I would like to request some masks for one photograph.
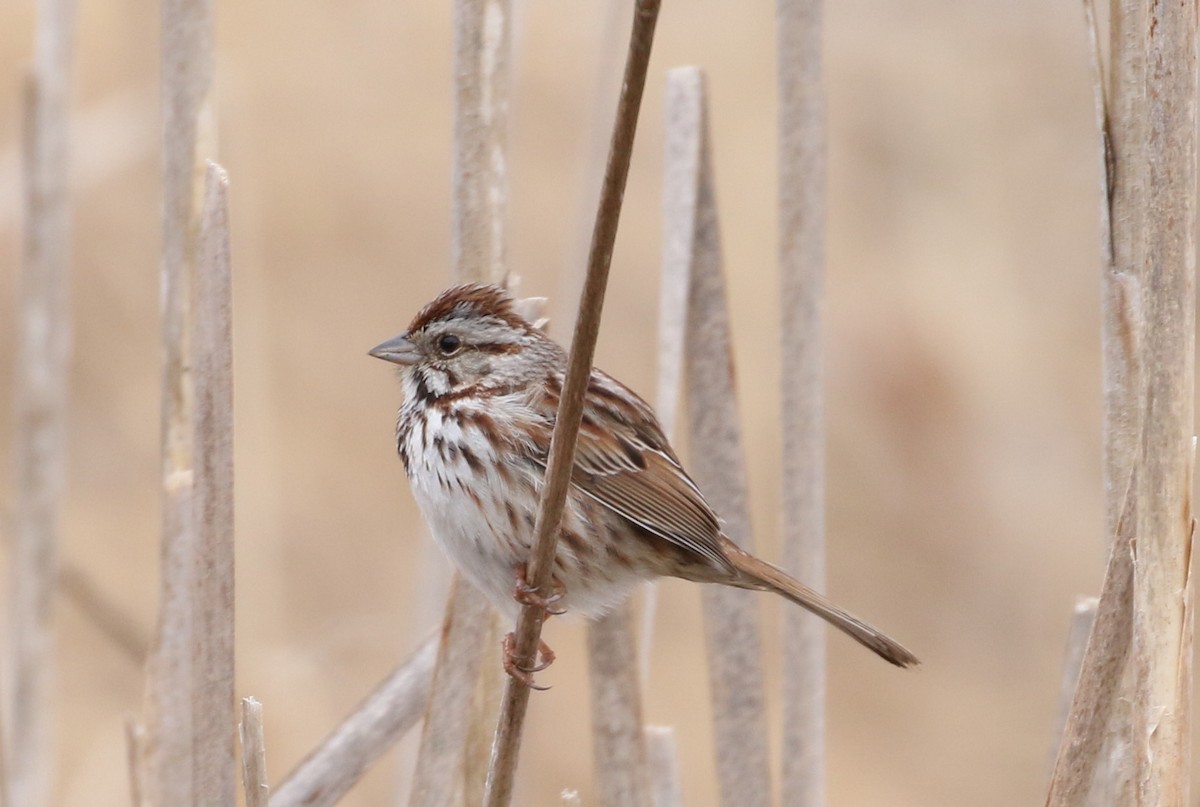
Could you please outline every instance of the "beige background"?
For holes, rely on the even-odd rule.
[[[1075,594],[1097,590],[1102,569],[1096,159],[1082,13],[1077,3],[846,0],[828,4],[827,42],[831,158],[827,327],[829,589],[838,600],[902,637],[927,662],[919,672],[897,672],[833,635],[829,655],[829,791],[831,805],[1004,805],[1039,803],[1047,775],[1065,632]],[[413,574],[431,555],[390,436],[400,392],[391,372],[364,351],[397,331],[449,276],[450,3],[265,1],[218,3],[220,157],[231,173],[235,280],[239,690],[265,702],[269,772],[277,780],[427,632],[437,596]],[[159,136],[157,112],[157,6],[147,0],[82,2],[76,80],[75,344],[69,493],[63,525],[63,555],[81,566],[149,631],[157,594]],[[664,70],[697,62],[710,74],[716,170],[758,539],[765,555],[777,557],[778,446],[773,3],[708,0],[665,4],[625,210],[597,362],[646,394],[653,389]],[[531,293],[553,296],[582,251],[597,79],[611,2],[524,2],[518,25],[512,140],[511,263]],[[140,705],[141,674],[67,602],[60,607],[59,804],[93,807],[128,804],[121,719]],[[715,805],[698,589],[686,583],[665,584],[646,717],[679,729],[687,803]],[[555,689],[535,697],[521,772],[522,804],[551,804],[564,786],[591,792],[585,663],[580,625],[557,619],[547,632],[561,659],[543,678]],[[18,79],[32,52],[32,1],[0,2],[0,400],[9,400],[19,244]],[[401,756],[391,753],[344,802],[350,806],[400,804]],[[780,603],[763,598],[771,663],[777,662]]]

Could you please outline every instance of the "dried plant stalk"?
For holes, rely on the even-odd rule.
[[[576,440],[597,337],[604,296],[644,85],[661,0],[637,0],[623,84],[588,262],[588,267],[574,333],[535,525],[536,545],[528,569],[529,582],[535,590],[549,590],[559,529],[571,471]],[[530,688],[512,678],[507,683],[494,741],[484,803],[488,807],[502,807],[509,804]],[[533,606],[524,606],[515,633],[514,661],[518,666],[531,667],[539,643],[543,613]]]
[[[1138,331],[1140,324],[1140,285],[1132,259],[1134,239],[1130,224],[1141,209],[1132,203],[1133,171],[1114,172],[1117,142],[1121,142],[1121,161],[1131,170],[1137,153],[1133,149],[1138,123],[1130,81],[1140,81],[1141,49],[1127,35],[1138,9],[1113,5],[1114,86],[1120,86],[1115,114],[1108,103],[1094,9],[1091,0],[1084,1],[1090,55],[1095,119],[1102,146],[1099,150],[1101,263],[1104,304],[1102,338],[1104,355],[1106,532],[1111,554],[1104,589],[1068,714],[1064,723],[1047,803],[1066,805],[1131,802],[1130,711],[1128,700],[1120,697],[1132,634],[1131,548],[1136,525],[1136,497],[1132,488],[1139,460],[1138,433],[1140,426]]]
[[[1070,710],[1071,703],[1079,676],[1087,643],[1096,617],[1099,601],[1098,597],[1078,597],[1072,614],[1064,656],[1063,669],[1059,693],[1059,709],[1053,734],[1054,744],[1051,750],[1051,770],[1057,757],[1058,749]]]
[[[25,228],[13,400],[13,437],[14,483],[8,588],[9,620],[5,651],[4,737],[0,749],[4,757],[5,795],[12,807],[47,804],[52,788],[54,745],[54,663],[53,608],[57,569],[59,515],[66,479],[68,377],[72,327],[69,300],[71,218],[69,194],[69,133],[70,79],[76,6],[74,0],[39,0],[37,10],[34,67],[25,87],[23,169]]]
[[[488,635],[492,609],[478,592],[457,574],[452,583],[449,601],[442,628],[442,637],[425,715],[424,725],[409,803],[411,807],[444,807],[455,803],[462,797],[464,756],[471,720],[473,696],[484,660],[483,638]],[[498,644],[489,648],[498,654]]]
[[[376,761],[421,718],[428,698],[431,676],[438,650],[437,637],[431,637],[403,664],[386,679],[292,771],[276,789],[270,800],[271,807],[333,807]]]
[[[782,567],[805,584],[823,591],[825,579],[823,352],[822,341],[823,303],[826,250],[826,119],[822,67],[822,0],[777,0],[779,127],[779,207],[782,356]],[[786,807],[818,807],[825,803],[825,632],[818,620],[791,607],[783,615],[783,675],[782,804]]]
[[[454,25],[455,105],[452,238],[454,275],[456,282],[506,282],[505,231],[507,208],[507,133],[512,17],[511,0],[456,0]],[[496,714],[494,697],[482,697],[483,677],[494,682],[495,676],[482,673],[488,663],[497,664],[498,644],[488,641],[495,618],[489,605],[478,591],[456,572],[451,582],[443,625],[441,644],[408,804],[436,807],[459,803],[477,804],[483,789],[480,768],[486,770],[487,743],[474,742],[468,749],[468,737],[488,737]],[[473,782],[480,791],[467,795],[468,782]]]
[[[194,645],[192,649],[193,767],[195,803],[207,807],[234,807],[236,800],[236,765],[234,678],[234,594],[232,348],[231,275],[227,210],[227,176],[221,167],[209,161],[200,234],[200,259],[192,284],[194,314],[191,351],[195,396],[193,497],[195,540],[192,604]]]
[[[645,735],[650,776],[653,807],[683,807],[681,779],[678,763],[678,753],[674,730],[670,727],[658,726],[648,726],[645,730]]]
[[[1135,677],[1133,735],[1138,804],[1143,805],[1188,805],[1191,670],[1190,569],[1192,542],[1191,478],[1195,355],[1196,77],[1197,11],[1195,3],[1150,3],[1143,33],[1145,50],[1145,151],[1142,246],[1135,251],[1141,263],[1143,326],[1140,335],[1142,382],[1141,463],[1134,481],[1138,504],[1134,567],[1133,668]]]
[[[727,313],[715,195],[708,141],[704,76],[698,68],[677,68],[668,74],[668,166],[690,161],[690,171],[667,169],[668,221],[678,221],[678,231],[690,233],[684,377],[688,412],[688,436],[694,480],[723,519],[724,534],[749,551],[754,551],[749,519],[748,491],[737,409],[729,318]],[[717,773],[723,805],[771,805],[771,791],[760,629],[755,594],[735,589],[709,585],[702,592],[714,715]]]
[[[212,92],[213,63],[212,48],[213,15],[212,0],[168,0],[163,4],[161,49],[164,132],[164,178],[162,292],[163,317],[162,456],[163,497],[160,601],[155,643],[147,663],[145,729],[144,798],[153,807],[171,807],[194,804],[194,691],[193,668],[196,535],[192,497],[194,392],[191,374],[192,280],[198,264],[202,189],[206,158],[215,153],[215,128]]]
[[[246,807],[268,807],[269,799],[269,788],[267,776],[262,704],[253,697],[242,698],[242,719],[240,725],[240,735],[242,751],[242,761],[243,783]]]
[[[143,789],[142,785],[145,733],[144,729],[134,716],[128,715],[125,724],[125,733],[128,771],[130,790],[130,802],[132,807],[144,807]]]
[[[1131,543],[1118,541],[1111,550],[1103,587],[1064,729],[1046,802],[1047,807],[1082,807],[1086,802],[1104,744],[1106,728],[1120,695],[1123,673],[1131,646],[1133,595],[1133,555]],[[1127,528],[1119,520],[1117,535],[1128,534]]]
[[[455,0],[455,147],[453,171],[454,236],[453,261],[460,282],[488,279],[503,283],[507,276],[505,264],[505,226],[507,199],[507,157],[506,153],[512,16],[511,0]]]
[[[607,807],[650,807],[651,801],[643,733],[636,644],[633,629],[633,610],[628,602],[588,626],[589,672],[592,706],[593,761],[597,784],[598,803]]]

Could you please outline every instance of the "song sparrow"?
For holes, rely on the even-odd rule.
[[[397,447],[415,497],[436,541],[462,572],[502,612],[515,617],[514,578],[520,582],[532,549],[536,511],[566,367],[565,350],[515,312],[513,299],[499,286],[475,284],[449,288],[419,312],[405,333],[372,349],[370,355],[401,365],[405,399],[397,418]],[[594,618],[624,599],[639,582],[662,575],[776,593],[820,616],[891,663],[903,667],[918,663],[916,657],[901,645],[770,564],[747,553],[722,534],[719,519],[680,464],[648,403],[609,375],[592,370],[554,568],[560,607]]]

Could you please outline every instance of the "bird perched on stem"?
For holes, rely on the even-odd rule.
[[[436,540],[460,570],[502,612],[514,618],[522,602],[535,602],[554,614],[566,609],[594,619],[621,601],[642,581],[662,576],[775,592],[821,617],[891,663],[905,668],[919,662],[907,649],[774,566],[742,550],[722,533],[720,522],[670,446],[651,407],[628,388],[600,370],[591,371],[554,566],[555,592],[544,597],[524,584],[524,568],[534,546],[534,524],[567,363],[566,351],[518,313],[513,300],[499,285],[471,284],[447,289],[418,313],[406,332],[372,349],[369,354],[401,366],[405,398],[397,417],[397,446],[415,498]],[[509,673],[531,685],[530,670],[518,669],[507,651],[504,664]],[[554,657],[543,644],[543,667]]]

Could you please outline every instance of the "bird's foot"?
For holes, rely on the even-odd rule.
[[[553,594],[545,598],[540,594],[538,589],[530,585],[527,580],[527,564],[519,563],[515,568],[515,579],[514,598],[518,603],[537,607],[544,611],[547,616],[562,615],[567,611],[563,608],[557,608],[553,606],[562,600],[566,592],[565,587],[558,581],[552,581]]]
[[[503,644],[503,666],[506,673],[532,690],[544,691],[551,687],[538,685],[534,682],[533,674],[547,669],[556,659],[556,655],[543,639],[539,641],[539,647],[540,663],[536,663],[531,667],[524,667],[519,664],[516,655],[516,642],[514,633],[510,632],[505,637]]]

